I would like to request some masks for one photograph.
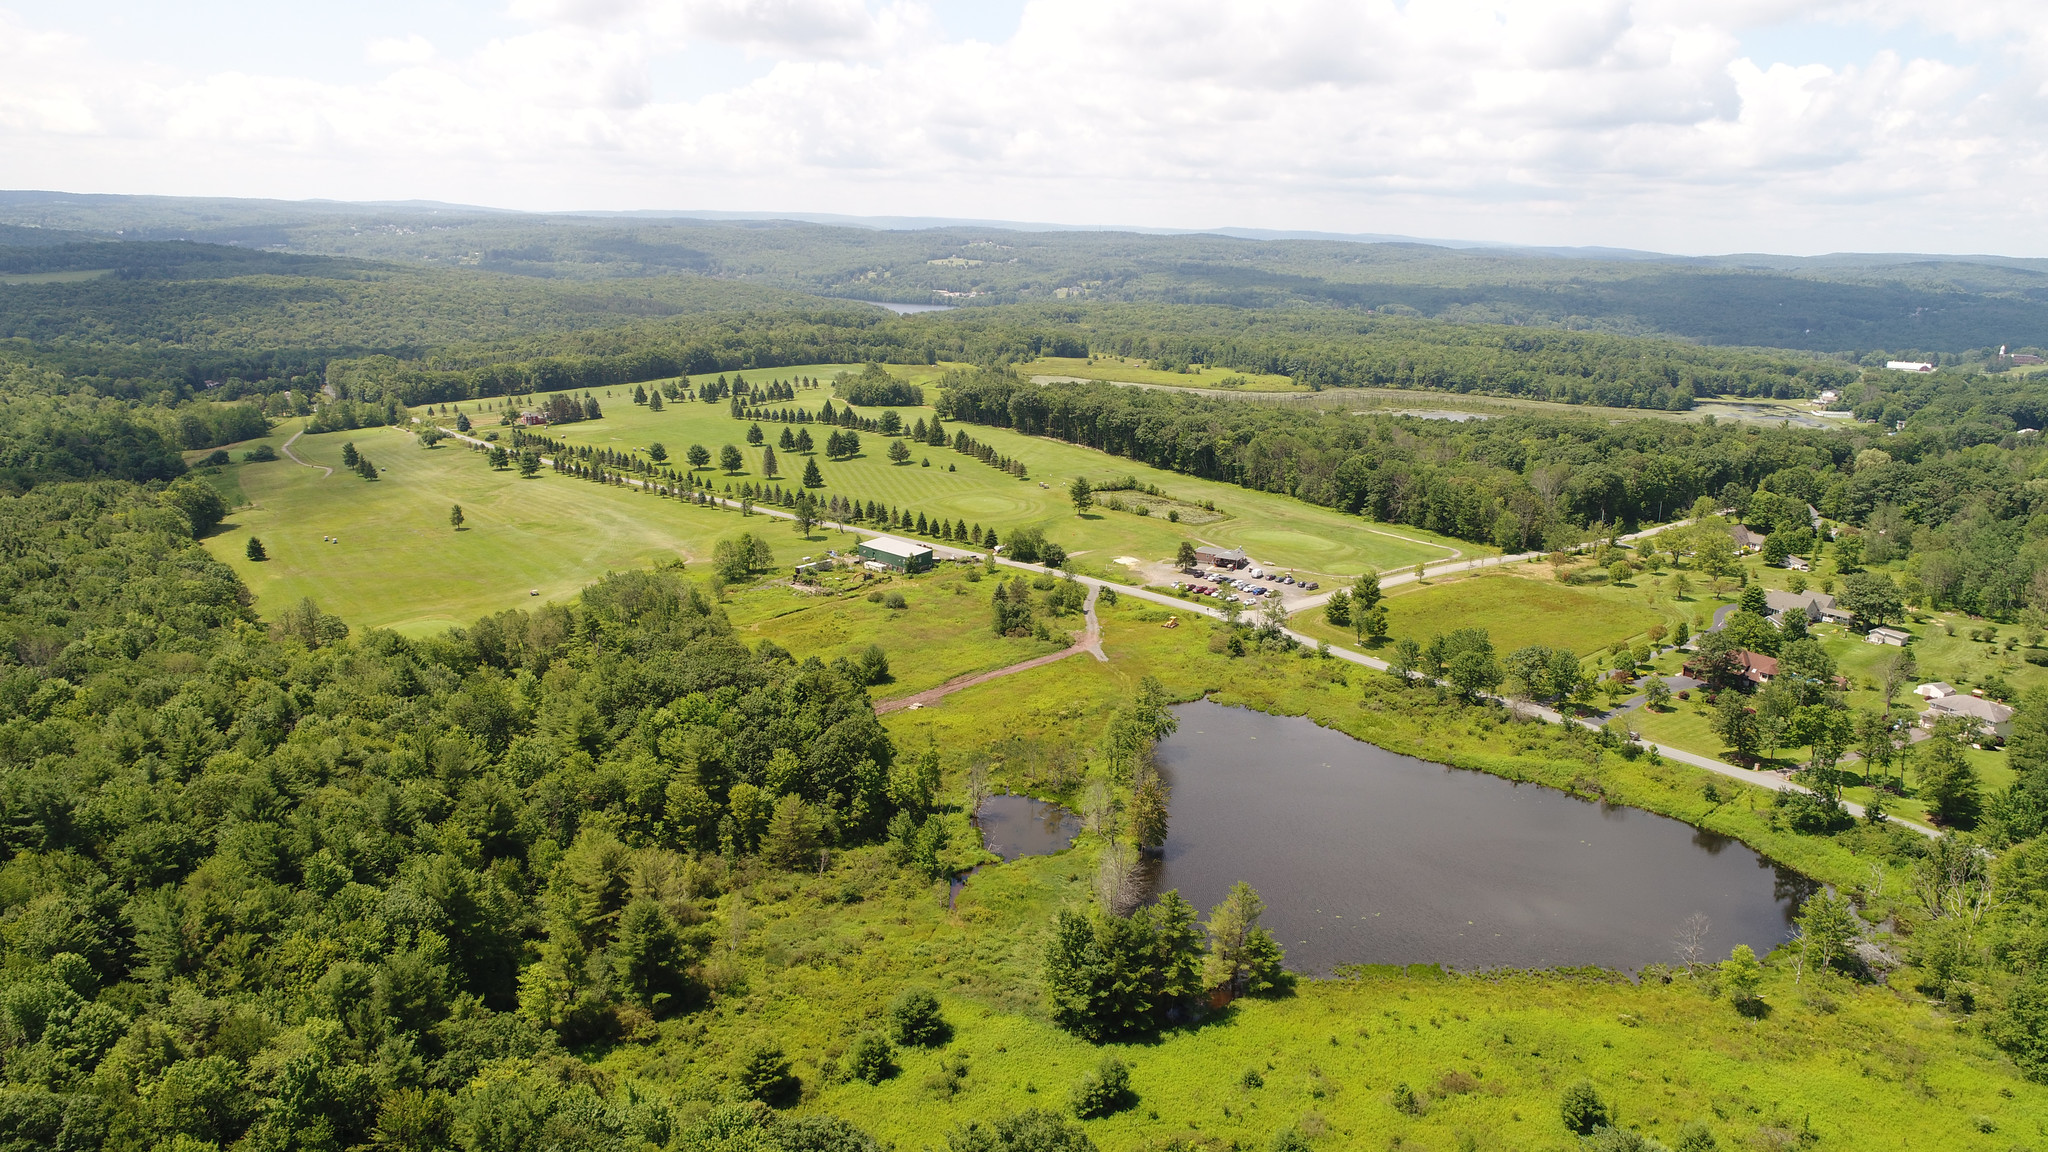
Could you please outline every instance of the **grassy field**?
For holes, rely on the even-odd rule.
[[[1170,561],[1182,539],[1248,549],[1261,563],[1316,576],[1349,577],[1366,568],[1389,569],[1452,555],[1489,555],[1493,550],[1404,527],[1383,528],[1290,498],[1182,476],[1080,447],[992,428],[956,425],[999,452],[1026,462],[1031,479],[1021,480],[950,449],[915,445],[910,463],[894,466],[884,456],[889,437],[862,433],[863,455],[848,461],[818,460],[827,492],[994,527],[1002,535],[1027,526],[1040,526],[1074,558],[1076,570],[1122,579],[1116,557]],[[656,413],[630,403],[630,388],[602,397],[604,419],[559,426],[547,434],[565,442],[637,451],[659,441],[675,459],[692,443],[704,444],[715,456],[725,443],[742,448],[747,470],[734,476],[709,472],[716,484],[762,479],[763,452],[745,444],[749,422],[731,419],[725,403],[675,402]],[[1065,490],[1076,475],[1097,483],[1132,476],[1169,494],[1149,517],[1097,507],[1085,516],[1076,515]],[[812,365],[751,374],[751,382],[812,376],[827,381],[846,366]],[[804,461],[793,452],[777,451],[781,482],[789,486],[801,476]],[[831,394],[829,384],[778,406],[817,410]],[[463,406],[482,432],[494,428],[495,413],[483,413],[472,403]],[[906,425],[935,415],[926,407],[898,409]],[[932,378],[938,369],[903,369],[898,374],[913,380]],[[770,422],[761,425],[772,443],[785,426]],[[821,444],[825,431],[811,424],[812,437]],[[1181,523],[1169,522],[1167,511],[1180,512]]]
[[[1261,1148],[1287,1126],[1316,1134],[1315,1147],[1557,1150],[1576,1146],[1557,1118],[1562,1086],[1590,1077],[1624,1123],[1669,1142],[1682,1122],[1705,1120],[1726,1148],[1794,1146],[1809,1129],[1826,1146],[2006,1150],[2048,1122],[2048,1091],[2027,1082],[1978,1038],[1910,993],[1907,973],[1886,988],[1795,978],[1783,956],[1771,964],[1765,1020],[1744,1019],[1704,981],[1565,972],[1448,976],[1432,969],[1378,970],[1339,980],[1303,980],[1286,996],[1240,1002],[1197,1028],[1169,1032],[1154,1042],[1093,1048],[1052,1028],[1038,1003],[1037,964],[1053,911],[1087,899],[1094,851],[1086,842],[1065,853],[982,868],[948,909],[945,886],[906,879],[868,849],[842,855],[824,876],[761,875],[746,888],[748,930],[733,954],[743,972],[703,1015],[656,1026],[606,1058],[603,1070],[711,1099],[732,1056],[763,1040],[782,1045],[805,1085],[803,1108],[845,1115],[901,1148],[939,1146],[953,1126],[1032,1106],[1064,1111],[1067,1088],[1109,1051],[1132,1064],[1136,1105],[1085,1127],[1107,1152],[1164,1147],[1176,1137],[1199,1147]],[[1160,628],[1166,610],[1128,599],[1103,611],[1107,665],[1083,660],[1035,670],[885,718],[900,747],[938,746],[953,795],[977,763],[996,786],[1071,799],[1079,790],[1110,711],[1151,674],[1181,698],[1203,693],[1317,722],[1454,763],[1598,792],[1745,837],[1769,855],[1846,886],[1869,883],[1869,861],[1834,841],[1771,830],[1756,789],[1703,801],[1701,772],[1592,755],[1555,727],[1496,723],[1490,710],[1460,708],[1354,668],[1278,653],[1232,660],[1206,650],[1207,625]],[[956,1034],[944,1049],[899,1051],[899,1074],[872,1087],[833,1074],[847,1050],[907,984],[937,990]],[[1413,1113],[1393,1107],[1403,1083],[1422,1097]],[[1890,897],[1906,889],[1895,869]]]
[[[673,560],[707,560],[718,538],[754,530],[769,539],[780,563],[828,548],[824,532],[807,543],[787,522],[695,507],[623,489],[575,481],[546,472],[531,480],[488,469],[481,455],[449,443],[427,451],[409,434],[383,428],[300,437],[292,450],[308,462],[337,469],[330,477],[283,457],[268,463],[230,465],[211,481],[248,499],[206,543],[209,550],[233,566],[258,597],[257,610],[268,618],[305,596],[357,626],[389,627],[414,635],[470,622],[483,614],[571,597],[601,573]],[[342,445],[351,441],[376,464],[382,478],[370,483],[341,468]],[[246,560],[243,549],[250,534],[261,538],[271,559],[260,563]],[[458,503],[466,513],[463,531],[451,530],[448,511]],[[293,429],[280,429],[268,442],[281,444]]]
[[[727,614],[744,639],[767,638],[802,656],[850,657],[874,643],[890,656],[892,680],[870,690],[878,701],[913,695],[958,676],[992,670],[1060,650],[1066,643],[994,636],[990,627],[990,596],[996,584],[973,567],[949,564],[915,576],[895,575],[855,583],[842,595],[818,595],[780,581],[736,592],[728,597]],[[896,610],[867,597],[901,591],[909,607]],[[1077,614],[1063,621],[1068,630],[1081,631],[1086,621]]]
[[[1464,627],[1486,628],[1497,652],[1504,654],[1529,645],[1569,648],[1583,656],[1641,636],[1653,623],[1666,622],[1666,616],[1622,589],[1570,587],[1520,573],[1531,569],[1521,568],[1464,576],[1439,577],[1390,589],[1386,596],[1390,637],[1412,636],[1420,641]],[[1320,608],[1295,615],[1293,625],[1306,634],[1347,646],[1356,645],[1353,631],[1328,625]]]
[[[1103,356],[1092,358],[1045,357],[1017,366],[1024,376],[1050,376],[1194,388],[1229,388],[1252,392],[1310,392],[1309,388],[1281,375],[1254,373],[1213,366],[1192,366],[1186,373],[1149,368],[1147,360]]]

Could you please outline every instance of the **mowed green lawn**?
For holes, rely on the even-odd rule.
[[[1348,577],[1368,568],[1383,570],[1460,555],[1489,555],[1490,549],[1403,527],[1383,527],[1286,497],[1190,478],[1076,446],[975,425],[948,424],[1026,464],[1031,479],[1020,480],[963,453],[916,444],[909,464],[893,466],[884,455],[891,438],[863,432],[861,457],[834,462],[817,453],[827,492],[995,528],[1003,537],[1025,526],[1038,526],[1076,558],[1076,569],[1105,575],[1117,556],[1170,561],[1182,539],[1246,549],[1257,561],[1307,574]],[[735,476],[706,472],[718,484],[763,479],[761,450],[745,444],[748,424],[729,417],[727,403],[674,402],[657,413],[631,403],[630,386],[599,394],[605,418],[551,428],[547,434],[566,442],[637,451],[659,441],[677,462],[691,443],[701,443],[715,456],[725,443],[743,448],[747,471]],[[1128,475],[1159,487],[1184,506],[1188,524],[1098,508],[1077,517],[1066,491],[1076,475],[1098,482]],[[832,394],[829,379],[846,366],[813,365],[742,374],[753,384],[812,376],[828,383],[775,407],[802,407],[815,413]],[[779,479],[787,487],[802,477],[803,457],[778,449]],[[482,432],[496,427],[496,411],[481,413],[473,401],[462,406]],[[934,416],[931,407],[898,409],[906,425]],[[935,378],[937,368],[891,369],[912,380]],[[761,427],[772,444],[786,425],[765,421]],[[807,426],[819,448],[831,429]],[[1193,508],[1204,500],[1214,502],[1221,517]],[[877,416],[881,410],[863,408],[863,416]]]
[[[379,428],[301,437],[291,449],[305,460],[337,469],[331,477],[282,457],[271,463],[233,465],[214,481],[225,489],[238,489],[252,504],[236,509],[206,544],[211,552],[232,565],[258,597],[257,612],[273,620],[284,607],[305,596],[357,627],[375,625],[418,635],[471,622],[483,614],[571,598],[601,574],[675,560],[705,561],[717,539],[751,530],[768,538],[780,564],[834,546],[821,531],[813,542],[798,537],[789,522],[694,507],[625,489],[569,479],[547,471],[530,480],[488,469],[481,454],[450,443],[428,451],[410,434]],[[341,468],[342,445],[350,441],[373,460],[382,477],[371,483]],[[245,541],[252,533],[262,539],[271,559],[258,564],[244,558]],[[464,531],[451,530],[448,512],[457,503],[465,510]],[[287,428],[267,441],[279,445],[290,435]]]
[[[1503,654],[1531,645],[1570,649],[1582,656],[1638,636],[1665,617],[1648,607],[1543,580],[1503,573],[1396,587],[1386,595],[1390,637],[1412,636],[1419,641],[1467,627],[1486,628],[1496,652]],[[1351,630],[1331,628],[1317,609],[1295,616],[1295,626],[1307,634],[1348,645],[1354,643]]]

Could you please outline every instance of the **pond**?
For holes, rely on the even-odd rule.
[[[1702,947],[1715,960],[1745,942],[1761,954],[1785,941],[1797,903],[1813,889],[1810,881],[1765,859],[1744,844],[1646,811],[1585,801],[1554,790],[1395,754],[1300,718],[1279,717],[1203,701],[1177,707],[1180,730],[1159,746],[1159,763],[1171,793],[1171,832],[1153,882],[1154,892],[1173,888],[1206,913],[1238,879],[1250,882],[1267,902],[1265,918],[1296,972],[1324,975],[1340,964],[1438,963],[1464,970],[1591,965],[1626,970],[1675,961],[1675,938],[1682,922],[1700,912],[1711,922]]]
[[[981,831],[985,848],[1009,862],[1023,856],[1052,854],[1067,849],[1082,827],[1077,816],[1056,804],[1016,795],[993,795],[986,798],[978,812],[976,822]]]

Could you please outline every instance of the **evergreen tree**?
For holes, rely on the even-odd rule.
[[[531,478],[537,476],[541,466],[540,458],[537,453],[529,449],[521,452],[519,458],[518,471],[521,478]]]
[[[807,428],[799,429],[794,439],[795,449],[800,452],[808,454],[814,451],[815,443]]]
[[[754,423],[749,426],[746,436],[746,441],[750,446],[761,446],[765,440],[765,435],[758,423]]]
[[[248,560],[259,562],[268,560],[267,552],[260,539],[252,535],[248,540],[245,549],[245,555]]]
[[[352,441],[344,444],[341,455],[344,466],[351,468],[356,467],[359,457],[358,451]]]
[[[377,470],[368,457],[359,453],[356,466],[356,471],[363,479],[372,481],[377,480],[379,475]]]
[[[665,404],[661,390],[657,389],[650,393],[648,401],[648,406],[651,411],[659,412],[664,410]]]
[[[711,454],[704,445],[692,443],[685,452],[685,459],[690,469],[694,470],[708,467],[711,461]]]
[[[1351,590],[1351,597],[1354,614],[1361,611],[1368,612],[1379,606],[1382,596],[1378,573],[1374,571],[1366,571],[1358,577]]]
[[[1078,514],[1085,514],[1094,503],[1092,487],[1085,477],[1076,476],[1069,489],[1069,498],[1074,505]]]
[[[886,455],[892,464],[900,465],[908,461],[912,454],[906,443],[900,439],[892,441]]]
[[[807,488],[818,488],[823,486],[825,482],[816,460],[815,456],[806,458],[806,464],[801,483]]]
[[[785,424],[776,446],[786,451],[794,450],[796,446],[796,440],[791,429]]]
[[[459,504],[453,504],[450,509],[449,519],[452,528],[457,531],[461,530],[465,519],[463,511]]]
[[[763,462],[762,467],[764,476],[773,477],[777,475],[779,470],[774,448],[766,445],[763,449]]]

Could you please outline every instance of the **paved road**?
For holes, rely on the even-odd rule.
[[[1641,747],[1655,750],[1665,758],[1722,775],[1766,790],[1804,792],[1810,791],[1776,774],[1748,770],[1694,753],[1645,741]],[[1100,647],[1099,628],[1093,617],[1093,602],[1103,587],[1114,587],[1119,597],[1130,596],[1217,619],[1225,618],[1220,610],[1147,589],[1110,584],[1095,577],[1074,574],[1075,579],[1089,586],[1090,635],[1097,658],[1107,660]],[[1503,704],[1551,723],[1576,723],[1592,730],[1599,725],[1534,705],[1503,700]],[[1526,553],[1447,564],[1433,571],[1447,572],[1507,563],[1537,555]],[[1386,662],[1345,648],[1331,646],[1328,651],[1335,658],[1380,671],[1388,670]],[[932,545],[936,557],[948,559],[979,559],[983,554],[950,546]],[[867,536],[886,535],[873,529],[819,520],[819,526]],[[1690,524],[1687,519],[1622,538],[1631,541]],[[1899,825],[1933,838],[1941,837],[1938,830],[1894,818]],[[1045,571],[1041,566],[1000,558],[999,565],[1031,572]],[[794,521],[794,515],[779,509],[756,506],[754,513]],[[1038,659],[1048,664],[1090,646],[1085,642],[1063,652]],[[980,676],[990,680],[1037,664],[1029,662]],[[1284,632],[1298,642],[1314,648],[1318,640],[1289,629]],[[1844,800],[1844,807],[1859,820],[1865,814],[1862,806]],[[486,441],[452,432],[456,439],[487,447]],[[737,507],[737,502],[712,497],[721,506]],[[627,477],[627,482],[642,487],[652,486],[647,482]],[[1398,577],[1384,582],[1382,587],[1403,581]],[[910,697],[897,706],[904,707],[917,697]],[[963,683],[949,691],[969,686]],[[1414,580],[1412,571],[1404,579]]]

